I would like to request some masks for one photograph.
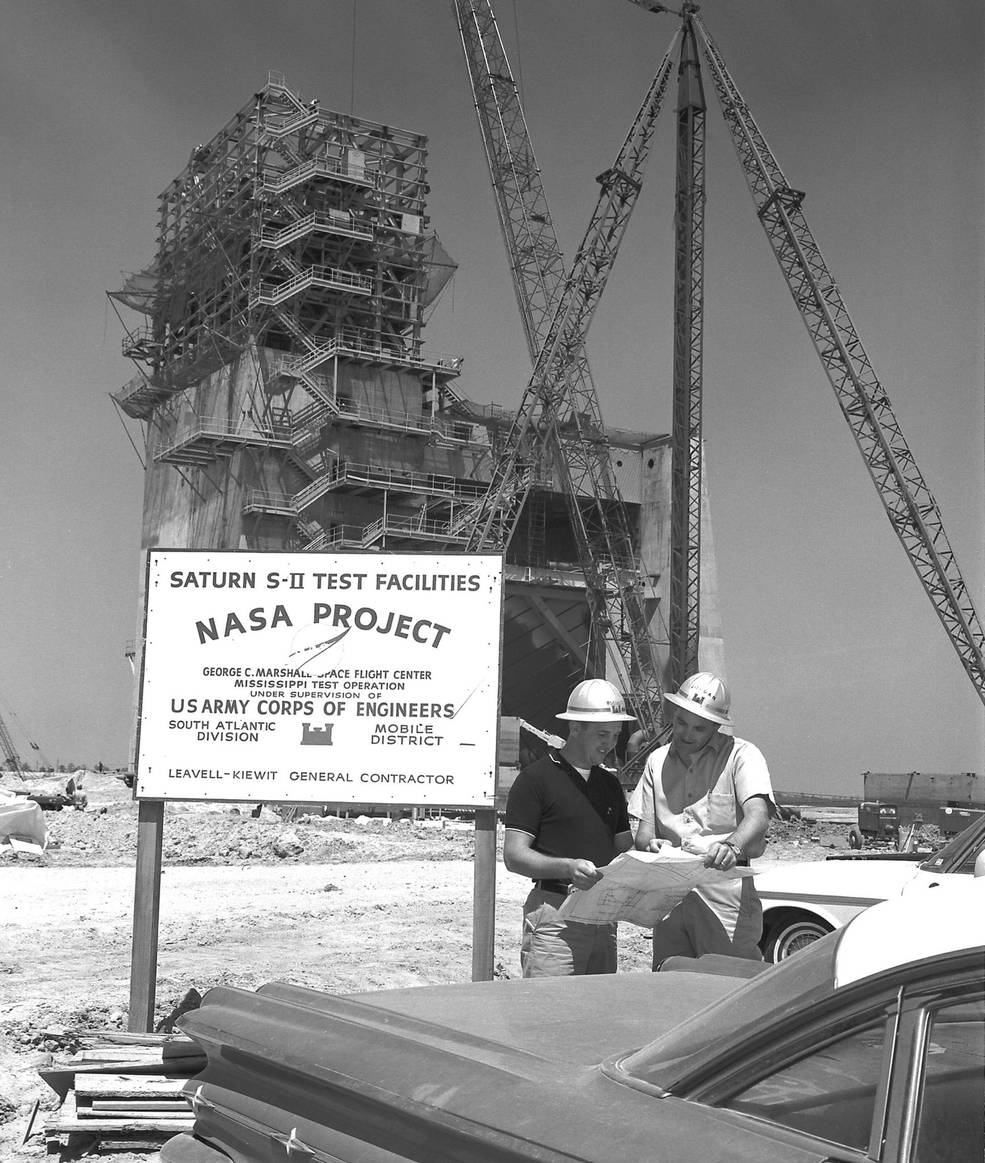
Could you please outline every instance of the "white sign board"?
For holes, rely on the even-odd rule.
[[[494,803],[501,657],[502,563],[501,555],[319,554],[150,550],[148,560],[136,794],[151,799],[314,802],[489,807]]]

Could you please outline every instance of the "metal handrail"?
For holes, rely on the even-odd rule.
[[[337,177],[375,188],[378,183],[378,174],[364,169],[359,175],[349,172],[348,163],[322,158],[313,158],[292,169],[284,171],[265,171],[263,179],[263,188],[272,193],[282,193],[311,176]]]
[[[422,350],[415,352],[387,346],[378,341],[365,340],[349,329],[342,329],[339,333],[318,348],[319,362],[336,354],[352,357],[367,357],[376,362],[405,364],[419,368],[448,371],[458,374],[463,366],[463,357],[449,354]],[[287,371],[299,362],[295,357],[282,356],[270,365],[272,370]]]
[[[259,425],[252,421],[245,423],[245,418],[230,420],[225,417],[192,415],[184,418],[172,430],[161,433],[156,443],[155,458],[177,449],[193,440],[202,437],[213,437],[223,439],[237,438],[243,443],[259,442],[286,445],[291,442],[290,434],[285,430],[279,433],[274,426]]]
[[[374,235],[372,229],[357,225],[351,214],[347,216],[348,224],[329,213],[322,211],[313,211],[307,215],[279,229],[268,226],[260,227],[260,244],[276,248],[316,230],[371,241]]]
[[[343,524],[334,526],[318,535],[311,543],[309,548],[314,548],[317,542],[317,548],[329,548],[342,545],[362,545],[363,539],[363,526]]]
[[[121,338],[121,349],[124,356],[129,356],[130,352],[138,348],[160,348],[164,345],[154,336],[153,324],[144,324],[129,331]]]
[[[261,126],[262,132],[278,137],[310,124],[318,120],[320,112],[316,109],[298,110],[293,116],[282,117],[266,115]]]
[[[372,424],[417,432],[421,434],[428,434],[434,429],[431,417],[426,415],[392,411],[381,408],[376,408],[350,400],[340,399],[338,403],[340,417],[356,419]]]
[[[158,387],[144,375],[138,374],[130,379],[122,388],[112,394],[113,398],[119,403],[123,405],[148,393],[157,393]]]
[[[424,473],[375,465],[340,461],[329,474],[332,485],[345,480],[357,484],[404,489],[414,492],[448,496],[454,498],[470,499],[485,495],[488,487],[485,483],[459,481],[456,477],[446,474]]]
[[[314,265],[304,269],[284,283],[275,284],[265,280],[261,282],[251,297],[253,304],[277,305],[293,295],[313,284],[317,284],[369,295],[372,291],[372,277],[364,275],[359,275],[336,268],[322,265]]]
[[[297,510],[293,495],[250,488],[244,491],[243,500],[243,508],[256,507],[274,511],[296,514]]]
[[[449,523],[425,520],[419,517],[411,517],[388,514],[366,526],[363,531],[363,544],[367,545],[380,536],[391,532],[397,534],[411,535],[415,534],[432,539],[467,540],[468,535],[459,535],[451,533]]]

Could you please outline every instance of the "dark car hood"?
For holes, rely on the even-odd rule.
[[[745,982],[739,979],[698,974],[655,975],[638,973],[595,977],[546,978],[412,988],[350,995],[350,999],[393,1013],[432,1022],[451,1030],[477,1035],[560,1062],[595,1064],[616,1053],[643,1045]]]
[[[743,983],[724,977],[668,973],[420,988],[342,997],[275,983],[255,993],[221,988],[208,992],[201,1008],[183,1017],[181,1027],[205,1048],[207,1069],[185,1087],[196,1110],[196,1135],[221,1145],[234,1160],[283,1159],[284,1143],[291,1136],[314,1149],[317,1158],[402,1160],[426,1158],[444,1163],[489,1163],[523,1159],[617,1163],[622,1160],[732,1160],[804,1162],[821,1157],[759,1132],[753,1122],[631,1085],[598,1064],[606,1057],[637,1047]]]

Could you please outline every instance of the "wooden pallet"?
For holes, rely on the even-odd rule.
[[[205,1056],[191,1039],[172,1035],[104,1033],[85,1031],[73,1033],[74,1042],[81,1047],[75,1055],[57,1060],[39,1073],[63,1100],[59,1110],[45,1119],[44,1131],[49,1151],[93,1145],[108,1149],[155,1150],[169,1137],[193,1126],[194,1118],[182,1091],[185,1082],[205,1066]]]

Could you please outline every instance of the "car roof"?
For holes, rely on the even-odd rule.
[[[893,973],[909,965],[935,965],[934,958],[973,953],[985,964],[985,878],[952,877],[946,880],[947,887],[921,887],[865,910],[846,925],[747,981],[702,1011],[686,1019],[619,1063],[619,1069],[638,1079],[672,1090],[706,1069],[722,1055],[771,1024],[798,1018],[864,979]]]
[[[835,987],[842,987],[868,976],[917,960],[985,945],[985,877],[971,878],[961,877],[938,889],[924,885],[863,911],[841,930],[835,957]]]

